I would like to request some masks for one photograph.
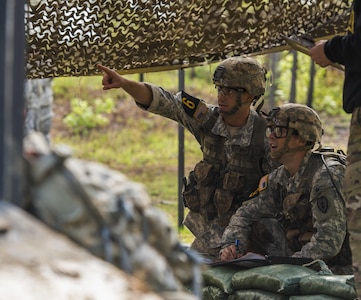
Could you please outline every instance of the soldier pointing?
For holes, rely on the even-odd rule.
[[[203,158],[184,180],[184,204],[190,211],[186,217],[184,223],[194,235],[195,239],[190,247],[207,255],[218,257],[223,232],[234,212],[257,186],[259,179],[271,169],[272,161],[268,155],[269,148],[265,138],[266,123],[250,105],[264,95],[266,83],[266,71],[254,58],[240,57],[231,57],[220,63],[215,70],[213,79],[218,95],[218,106],[211,105],[182,91],[175,95],[151,83],[135,82],[121,76],[115,71],[101,65],[97,67],[104,72],[102,83],[104,90],[115,88],[121,88],[132,96],[139,107],[150,112],[161,115],[177,122],[191,132],[199,143],[203,154]]]

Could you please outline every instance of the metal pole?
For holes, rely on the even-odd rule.
[[[183,181],[182,180],[184,176],[184,130],[183,126],[179,125],[178,126],[178,229],[181,229],[183,227],[184,211],[182,196]],[[178,91],[184,90],[185,85],[185,81],[184,70],[180,69],[178,72],[179,89],[178,87]]]
[[[24,104],[24,93],[23,95],[25,73],[24,68],[25,31],[24,28],[24,9],[25,1],[17,0],[2,0],[0,3],[0,41],[1,46],[0,49],[0,141],[1,145],[0,150],[0,200],[10,201],[18,205],[22,203],[22,176],[23,168],[22,161],[23,118]]]

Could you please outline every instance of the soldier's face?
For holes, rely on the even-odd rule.
[[[237,105],[237,101],[238,93],[236,90],[224,87],[217,86],[218,96],[218,100],[219,112],[225,114],[227,114],[234,110],[234,109]]]
[[[253,101],[253,97],[242,88],[236,89],[228,88],[226,87],[216,86],[218,93],[218,101],[219,113],[223,114],[223,116],[229,116],[235,114],[238,110],[243,109],[248,110],[251,102]]]
[[[299,149],[305,143],[299,136],[292,134],[291,130],[283,127],[278,131],[273,128],[273,131],[269,130],[267,134],[268,135],[270,150],[270,154],[272,158],[280,161],[283,163],[284,156],[291,156],[295,153],[294,149]]]

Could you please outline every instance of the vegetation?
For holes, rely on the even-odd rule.
[[[77,98],[73,98],[71,101],[71,110],[69,114],[64,118],[64,122],[70,129],[74,134],[86,134],[91,129],[98,127],[102,127],[109,124],[109,119],[102,114],[107,113],[112,113],[114,106],[114,101],[109,98],[102,99],[98,98],[94,100],[94,104],[92,107],[87,101]]]
[[[51,135],[53,144],[68,144],[74,151],[74,156],[84,159],[98,161],[122,172],[132,179],[144,183],[155,205],[167,212],[173,224],[177,228],[178,208],[178,124],[162,117],[145,112],[136,107],[132,99],[121,90],[102,91],[101,76],[81,78],[55,78],[53,82],[54,100],[54,117]],[[343,74],[339,71],[318,68],[315,79],[316,85],[312,104],[323,120],[327,135],[325,144],[346,150],[347,132],[349,118],[342,110],[341,105]],[[216,95],[212,80],[215,64],[185,70],[185,90],[189,93],[206,100],[210,103],[215,103]],[[276,105],[288,102],[290,91],[291,66],[292,62],[288,51],[284,51],[278,64],[278,76],[269,73],[269,85],[265,98],[272,92],[276,95],[275,100]],[[297,102],[306,103],[309,74],[310,59],[304,55],[300,55],[297,76]],[[186,175],[201,157],[199,146],[193,137],[185,130],[184,147],[185,165],[184,172]],[[144,81],[154,82],[173,92],[178,91],[178,71],[144,74]],[[192,235],[185,229],[180,229],[180,239],[187,244],[192,240]],[[126,76],[135,80],[139,80],[139,74]],[[263,63],[267,64],[267,57],[257,57]],[[265,104],[265,112],[269,105]]]

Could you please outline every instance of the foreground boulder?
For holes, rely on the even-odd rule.
[[[50,227],[62,233],[93,254],[116,266],[149,286],[151,290],[170,299],[175,295],[184,294],[181,299],[195,295],[200,296],[201,288],[201,262],[198,254],[182,245],[165,212],[153,206],[150,198],[143,184],[131,180],[121,172],[109,168],[105,165],[97,162],[81,160],[73,157],[71,149],[65,146],[50,147],[40,133],[32,132],[24,140],[25,173],[24,208]],[[190,285],[192,292],[188,292]]]
[[[4,201],[0,201],[0,258],[2,266],[0,270],[0,294],[2,299],[31,300],[47,299],[58,300],[76,299],[81,300],[99,299],[116,300],[122,299],[127,300],[158,300],[164,298],[150,291],[147,285],[130,276],[114,266],[92,255],[82,247],[80,247],[63,235],[53,231],[24,211]]]

